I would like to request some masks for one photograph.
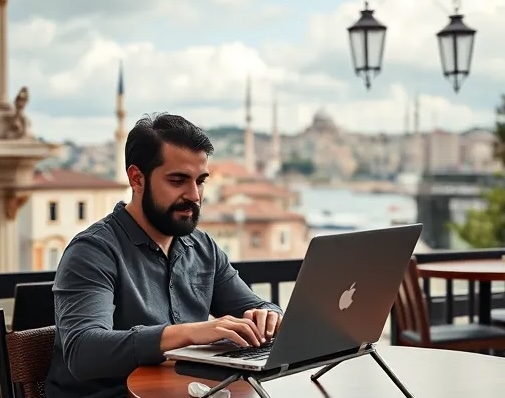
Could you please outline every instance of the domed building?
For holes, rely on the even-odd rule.
[[[330,135],[334,137],[341,137],[341,132],[339,128],[332,117],[326,110],[322,108],[314,114],[312,124],[306,128],[302,135],[314,135],[312,134],[321,135]]]
[[[331,132],[338,133],[338,129],[336,124],[331,116],[327,113],[325,109],[321,109],[315,113],[313,117],[313,120],[311,128],[316,131],[323,132]]]
[[[318,176],[330,179],[348,179],[353,175],[357,167],[357,162],[346,139],[346,135],[326,110],[321,109],[314,114],[311,124],[301,134],[297,136],[291,147],[291,155],[303,159],[308,159],[312,160]]]

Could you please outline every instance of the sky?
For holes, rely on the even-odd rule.
[[[246,77],[251,75],[254,130],[270,132],[272,124],[272,100],[277,97],[279,129],[285,134],[297,134],[309,125],[315,112],[324,109],[343,130],[368,133],[381,131],[396,133],[405,131],[406,110],[411,109],[414,98],[418,95],[420,107],[420,129],[425,130],[440,128],[456,132],[475,127],[489,127],[495,122],[494,110],[500,100],[505,81],[505,27],[499,16],[505,12],[505,0],[466,0],[461,3],[466,24],[477,30],[471,73],[458,94],[454,93],[450,82],[443,78],[436,35],[449,21],[453,2],[448,0],[373,0],[369,2],[377,19],[388,27],[382,71],[375,79],[369,92],[353,71],[347,28],[358,19],[363,2],[354,0],[184,0],[95,0],[79,1],[57,0],[8,0],[8,68],[9,96],[13,100],[21,86],[29,86],[30,100],[27,109],[35,135],[50,141],[60,142],[67,139],[82,143],[97,143],[112,139],[116,123],[114,112],[119,61],[123,60],[124,68],[128,130],[144,113],[167,112],[181,115],[204,128],[232,125],[243,126]]]

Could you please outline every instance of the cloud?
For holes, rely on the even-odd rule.
[[[60,140],[64,137],[88,141],[100,141],[113,136],[115,95],[119,59],[124,60],[129,127],[144,113],[163,110],[181,114],[205,127],[244,123],[245,77],[250,73],[253,83],[253,127],[268,132],[271,127],[271,103],[274,92],[279,98],[279,123],[284,132],[292,133],[300,131],[310,123],[314,113],[323,106],[343,128],[354,131],[402,131],[405,106],[417,93],[421,100],[421,128],[439,127],[454,130],[492,123],[494,106],[499,97],[496,83],[504,79],[505,45],[496,39],[502,30],[499,19],[490,15],[504,5],[505,1],[493,0],[485,6],[468,2],[466,22],[479,30],[472,73],[459,95],[454,95],[449,84],[442,76],[435,35],[447,22],[447,16],[434,2],[425,4],[395,0],[380,3],[375,14],[388,28],[384,69],[374,82],[370,93],[353,73],[346,28],[356,20],[360,10],[355,2],[342,1],[330,13],[308,11],[307,24],[299,27],[306,37],[288,39],[275,33],[274,20],[281,17],[286,24],[287,5],[261,2],[215,0],[205,8],[200,0],[186,3],[152,0],[142,3],[125,1],[120,12],[113,14],[114,2],[103,3],[97,11],[79,3],[72,10],[66,6],[56,12],[58,2],[48,0],[45,8],[36,8],[10,24],[9,47],[10,54],[9,75],[11,99],[22,84],[30,86],[31,98],[27,111],[34,121],[35,133],[50,139]],[[222,15],[223,26],[214,29],[217,19],[207,18],[205,25],[196,29],[203,15]],[[240,25],[254,5],[257,12],[242,30],[228,28]],[[256,43],[263,29],[250,26],[268,26],[268,38]],[[176,29],[170,20],[178,16],[177,10],[182,10]],[[27,7],[32,0],[18,0]]]
[[[142,12],[154,8],[161,3],[161,0],[145,0],[141,2],[133,0],[108,0],[106,1],[98,0],[76,1],[46,0],[42,2],[37,0],[18,0],[14,2],[9,2],[9,7],[15,19],[21,18],[27,14],[32,15],[37,15],[60,21],[78,17],[93,17],[107,15],[113,17],[117,17]],[[174,3],[174,1],[168,0],[164,0],[168,2]]]

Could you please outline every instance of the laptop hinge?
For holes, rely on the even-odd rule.
[[[373,344],[371,343],[362,343],[359,348],[358,352],[360,353],[367,350],[371,349],[373,346]]]
[[[287,364],[283,364],[280,366],[280,370],[279,375],[281,375],[289,370],[289,365]]]

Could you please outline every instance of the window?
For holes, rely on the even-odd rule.
[[[56,269],[58,265],[59,259],[59,253],[58,249],[54,248],[50,248],[49,250],[48,257],[48,268],[51,269]]]
[[[254,231],[251,236],[251,247],[255,247],[256,248],[261,247],[261,233],[258,231]]]
[[[78,220],[85,220],[86,218],[86,206],[85,202],[81,202],[83,201],[79,202],[78,203]]]
[[[281,229],[278,236],[279,238],[279,248],[282,250],[290,250],[291,248],[291,235],[289,230],[287,229]]]
[[[50,202],[49,205],[49,220],[52,221],[56,221],[57,219],[57,203],[55,202]]]
[[[285,245],[286,243],[286,233],[285,231],[281,231],[279,236],[279,240],[281,245]]]

